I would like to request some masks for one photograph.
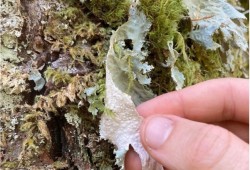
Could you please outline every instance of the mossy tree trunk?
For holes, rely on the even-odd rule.
[[[109,49],[111,33],[129,19],[130,0],[113,1],[103,0],[0,0],[0,7],[0,92],[0,169],[87,169],[120,169],[115,165],[114,146],[99,137],[99,125],[101,114],[111,111],[104,107],[105,89],[105,57]],[[147,86],[156,96],[176,89],[176,80],[171,72],[172,68],[166,66],[166,62],[171,62],[171,55],[176,53],[177,57],[172,64],[182,76],[181,88],[195,84],[209,79],[221,77],[235,77],[248,78],[249,51],[242,51],[233,43],[224,41],[220,31],[215,32],[213,39],[216,43],[221,43],[224,49],[209,50],[189,37],[190,31],[199,29],[199,25],[192,25],[192,19],[188,14],[188,10],[182,5],[185,0],[140,0],[139,10],[143,11],[151,23],[151,27],[146,36],[146,46],[142,49],[147,51],[148,56],[144,61],[155,67],[148,75],[152,81]],[[249,7],[248,1],[227,0],[235,6],[243,5],[247,10]],[[120,49],[133,50],[133,44],[130,39],[126,39]],[[137,81],[134,75],[131,68],[132,81]],[[238,29],[238,20],[234,19]],[[124,73],[130,69],[123,69]],[[231,39],[236,37],[231,35]]]
[[[85,99],[84,92],[84,88],[91,86],[96,79],[96,75],[100,73],[98,60],[104,56],[108,45],[106,43],[110,33],[96,17],[84,15],[90,12],[77,1],[73,2],[52,0],[53,1],[39,0],[25,1],[13,0],[1,1],[1,22],[2,26],[1,35],[1,90],[0,95],[1,99],[0,128],[0,149],[1,169],[81,169],[116,169],[113,152],[114,147],[106,141],[99,139],[99,115],[93,116],[88,110],[88,104]]]

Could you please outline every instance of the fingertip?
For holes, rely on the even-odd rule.
[[[142,168],[140,158],[138,154],[134,151],[132,147],[130,147],[129,151],[126,153],[125,158],[124,167],[125,165],[125,170],[141,170]]]
[[[147,101],[142,103],[136,107],[136,109],[139,115],[145,118],[150,116],[155,114],[152,113],[160,113],[158,112],[158,108],[159,106],[154,103],[159,102],[156,100],[152,100],[154,99]],[[156,106],[158,107],[155,107]]]
[[[233,121],[238,121],[244,123],[249,123],[249,114],[247,114],[249,111],[249,96],[247,95],[249,91],[248,87],[249,81],[245,79],[239,79],[225,78],[223,79],[218,79],[206,81],[186,88],[181,90],[167,93],[156,97],[137,106],[137,110],[139,114],[143,117],[148,117],[155,114],[163,114],[168,115],[172,114],[192,120],[206,123],[224,121],[232,120]]]
[[[142,103],[136,107],[136,109],[139,115],[145,117],[145,114],[144,114],[146,110],[146,108],[144,108],[148,105],[146,103],[148,102],[143,102],[145,103]]]
[[[211,169],[212,166],[215,169],[244,169],[247,167],[246,160],[247,154],[248,156],[247,144],[225,129],[218,126],[193,121],[172,115],[171,116],[161,115],[154,115],[144,119],[140,131],[142,144],[152,158],[164,166],[173,169]],[[236,162],[232,162],[232,160],[237,160]],[[182,161],[182,164],[178,163]]]
[[[141,138],[144,145],[152,149],[156,149],[160,148],[163,143],[165,142],[171,133],[173,129],[173,121],[167,117],[163,115],[156,115],[146,118],[146,119],[142,125],[141,128]]]

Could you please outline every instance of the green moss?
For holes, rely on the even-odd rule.
[[[79,5],[81,0],[58,0],[60,1],[64,4],[67,4],[69,6],[78,6]]]
[[[112,154],[113,148],[106,144],[101,146],[99,142],[106,143],[102,140],[98,140],[98,118],[103,113],[114,115],[113,111],[106,108],[104,103],[105,95],[105,78],[104,61],[109,45],[111,30],[125,22],[127,22],[130,0],[82,0],[83,4],[78,0],[63,0],[63,4],[60,8],[50,10],[47,23],[42,26],[41,31],[45,26],[44,35],[46,42],[46,51],[59,53],[60,57],[72,56],[72,64],[78,63],[89,72],[74,76],[59,69],[52,69],[49,62],[45,63],[45,77],[47,81],[53,81],[52,90],[45,86],[46,93],[39,91],[40,96],[36,95],[36,100],[32,106],[25,104],[20,110],[15,107],[26,99],[20,95],[9,95],[8,93],[22,94],[28,90],[27,75],[10,63],[21,63],[17,53],[14,49],[17,45],[17,39],[8,33],[2,36],[3,41],[0,47],[1,82],[6,84],[0,88],[0,98],[4,99],[0,105],[1,122],[4,130],[0,134],[0,148],[6,151],[4,159],[0,166],[7,169],[15,169],[19,166],[27,168],[38,159],[40,165],[45,163],[40,161],[44,153],[52,151],[49,131],[47,125],[50,116],[54,114],[58,116],[65,116],[68,122],[76,127],[78,132],[75,138],[71,136],[79,147],[79,151],[73,154],[85,153],[86,157],[80,155],[77,160],[72,156],[68,162],[77,163],[78,160],[89,160],[90,166],[102,169],[114,169],[110,164],[114,164]],[[174,41],[174,48],[179,54],[175,66],[185,75],[185,87],[205,80],[220,77],[247,77],[249,68],[248,55],[246,56],[230,45],[226,44],[225,50],[231,49],[233,58],[232,62],[234,68],[226,67],[228,57],[220,51],[208,51],[192,41],[187,41],[187,34],[193,28],[189,17],[184,17],[185,11],[180,0],[140,0],[139,8],[145,13],[152,23],[147,39],[149,43],[147,48],[149,52],[148,63],[154,65],[155,69],[149,73],[152,80],[150,87],[157,95],[175,90],[176,85],[171,76],[171,69],[163,66],[169,55],[167,41]],[[60,161],[53,162],[52,167],[56,169],[68,169],[70,165],[60,157]],[[133,66],[130,57],[125,60],[129,67],[128,73],[132,73]],[[128,89],[134,84],[134,76],[130,74],[127,80],[129,85]],[[95,92],[88,96],[84,90],[90,87],[95,87]],[[222,44],[221,35],[217,34],[214,39],[217,43]],[[248,8],[248,1],[240,1]],[[3,66],[5,62],[9,62],[8,67]],[[16,159],[9,159],[13,154]],[[23,22],[18,16],[19,24]],[[18,25],[17,29],[11,28],[11,30],[20,30]],[[17,162],[17,157],[23,162]],[[29,49],[32,44],[27,43]],[[86,112],[87,108],[92,114]],[[114,51],[119,53],[119,48]],[[85,136],[88,142],[86,146]],[[65,128],[60,124],[60,128]],[[92,120],[93,116],[97,119]],[[59,86],[55,88],[54,84]]]
[[[87,14],[84,14],[80,6],[76,5],[74,6],[70,6],[63,9],[57,12],[51,11],[49,20],[44,31],[45,37],[52,45],[52,51],[61,51],[67,53],[69,53],[71,57],[75,60],[79,61],[81,63],[85,62],[86,60],[90,61],[95,65],[99,66],[103,65],[103,59],[106,53],[108,46],[108,41],[106,40],[110,35],[110,29],[102,27],[100,22],[93,21],[89,18]]]
[[[55,161],[52,165],[54,168],[58,170],[59,169],[64,169],[69,168],[69,167],[68,163],[60,161]]]
[[[21,105],[23,106],[18,105],[9,113],[5,114],[1,108],[0,113],[2,127],[2,130],[0,134],[1,137],[0,144],[1,149],[5,149],[6,155],[7,156],[3,155],[2,162],[0,165],[1,168],[9,168],[14,169],[28,166],[35,162],[36,159],[43,153],[49,149],[51,142],[49,131],[45,122],[47,120],[46,116],[43,112],[35,111],[35,109],[27,105]]]
[[[171,78],[170,69],[161,65],[169,58],[169,51],[167,47],[167,43],[173,41],[175,50],[179,53],[179,55],[175,64],[185,77],[185,86],[189,86],[200,82],[206,80],[215,78],[228,76],[239,77],[243,76],[243,68],[242,63],[243,57],[235,57],[233,63],[235,65],[235,69],[230,71],[225,69],[226,62],[224,58],[228,57],[219,49],[214,51],[208,50],[192,41],[187,45],[188,33],[192,28],[191,20],[187,17],[184,17],[186,11],[182,5],[182,2],[177,0],[159,0],[155,1],[147,0],[141,0],[140,9],[143,10],[147,17],[151,20],[152,24],[151,29],[148,36],[150,55],[147,60],[148,60],[150,64],[154,65],[155,69],[150,74],[152,81],[150,88],[158,95],[175,89],[175,84]],[[222,35],[220,34],[213,38],[221,45],[223,41],[221,39]],[[225,49],[229,48],[227,44]],[[232,55],[236,56],[239,54],[234,54]],[[183,27],[185,24],[187,28]]]
[[[249,1],[247,0],[240,0],[241,5],[247,10],[249,10]],[[246,15],[249,19],[249,13],[247,16],[247,13]]]
[[[184,54],[184,59],[187,60],[187,56],[185,50],[185,41],[182,34],[179,33],[179,28],[178,26],[186,11],[182,5],[182,1],[178,0],[141,0],[140,3],[139,9],[143,11],[147,17],[151,21],[152,25],[147,37],[149,44],[149,49],[150,53],[148,59],[149,64],[153,65],[156,68],[151,71],[150,76],[152,80],[150,87],[154,92],[155,94],[159,95],[175,89],[175,84],[171,77],[170,69],[162,66],[162,65],[167,59],[169,57],[167,45],[169,41],[173,41],[175,47],[174,48],[179,51],[183,56]]]
[[[154,51],[160,50],[166,48],[167,43],[168,41],[172,41],[176,35],[178,31],[178,23],[183,16],[183,15],[185,11],[184,7],[182,5],[182,1],[180,0],[141,0],[139,8],[141,9],[150,20],[152,23],[151,29],[148,36],[149,42],[152,47]]]
[[[205,50],[204,47],[201,46],[197,44],[194,44],[193,52],[195,57],[196,58],[198,63],[200,63],[203,76],[204,76],[205,80],[219,77],[223,77],[224,69],[224,68],[221,56],[219,50],[213,51],[209,50]]]
[[[46,26],[45,31],[44,29],[45,39],[46,39],[50,40],[48,41],[53,44],[52,48],[60,50],[61,48],[65,51],[69,48],[67,47],[73,46],[76,40],[77,36],[76,32],[74,31],[76,26],[81,24],[84,22],[88,21],[86,17],[83,13],[79,7],[68,7],[56,12],[52,11],[51,10],[49,17],[50,17],[47,25]],[[50,37],[54,38],[51,42],[50,38],[51,39]]]
[[[75,26],[74,30],[74,34],[79,36],[82,37],[87,38],[85,39],[90,39],[96,35],[99,35],[98,25],[94,23],[89,21],[86,21],[82,23]]]
[[[185,86],[188,86],[193,85],[204,80],[203,76],[201,72],[201,67],[199,63],[199,62],[194,61],[191,59],[184,59],[184,57],[177,58],[176,65],[183,74],[184,74],[185,78]]]
[[[87,60],[91,61],[93,64],[97,65],[99,64],[98,59],[95,55],[94,57],[91,47],[82,47],[79,45],[80,46],[76,46],[69,48],[69,52],[71,56],[74,59],[72,60],[83,62]]]
[[[71,22],[75,22],[79,20],[79,18],[82,19],[79,17],[83,17],[83,13],[82,12],[79,8],[75,7],[68,7],[60,11],[55,13],[58,17],[60,17],[66,20],[70,20]]]
[[[70,82],[71,78],[71,76],[67,73],[61,70],[56,69],[52,69],[50,66],[44,73],[45,77],[47,82],[50,81],[56,85],[59,85],[60,83],[64,84],[68,84]]]
[[[121,25],[126,19],[128,15],[129,5],[130,7],[130,1],[128,0],[89,0],[85,2],[86,5],[93,14],[97,17],[113,27],[115,27]]]
[[[6,162],[2,162],[0,166],[0,167],[5,168],[16,169],[18,166],[19,162],[15,161],[8,161]]]
[[[245,57],[243,52],[243,54],[238,54],[240,53],[236,51],[236,53],[234,53],[235,59],[233,62],[234,66],[234,69],[232,75],[230,75],[230,76],[242,78],[242,77],[244,78],[248,77],[249,71],[249,59],[248,54],[244,54],[246,55]]]
[[[159,95],[167,92],[172,91],[175,89],[175,84],[173,80],[171,78],[171,73],[169,68],[162,67],[158,65],[158,67],[154,67],[156,68],[150,73],[150,77],[152,77],[152,81],[150,85],[150,87],[153,91],[155,94]]]
[[[44,113],[40,111],[36,111],[35,108],[29,107],[28,109],[28,107],[24,110],[28,111],[27,113],[23,113],[24,115],[24,117],[20,127],[20,130],[26,134],[26,137],[24,141],[23,142],[23,151],[26,152],[34,151],[34,155],[39,152],[42,151],[47,148],[43,147],[45,146],[49,147],[50,142],[51,144],[51,139],[49,131],[47,126],[45,120],[48,119]]]

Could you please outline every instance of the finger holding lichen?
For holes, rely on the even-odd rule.
[[[187,11],[181,1],[160,1],[157,5],[152,1],[140,1],[140,6],[148,17],[152,20],[152,26],[148,33],[149,47],[151,54],[145,59],[154,64],[156,71],[149,69],[145,73],[149,72],[152,79],[152,84],[157,83],[159,85],[158,95],[163,92],[164,83],[171,86],[164,89],[177,90],[182,88],[211,78],[228,76],[232,73],[226,71],[225,64],[223,60],[224,55],[218,50],[215,51],[207,50],[203,47],[199,46],[199,41],[194,40],[191,44],[187,44],[187,39],[192,36],[192,28],[188,31],[182,32],[178,26],[181,19]],[[108,139],[118,147],[115,151],[117,160],[117,164],[123,168],[122,163],[128,147],[129,140],[125,141],[121,139],[132,139],[131,144],[140,157],[144,168],[144,161],[146,156],[144,154],[135,143],[140,141],[133,138],[136,133],[136,127],[140,121],[140,117],[136,117],[137,113],[133,110],[134,106],[141,102],[136,96],[143,100],[143,96],[144,90],[140,91],[136,90],[137,84],[147,84],[155,91],[154,86],[150,86],[150,81],[147,83],[142,83],[135,72],[136,68],[141,64],[134,62],[139,55],[132,55],[133,52],[140,54],[142,46],[131,38],[133,30],[133,19],[136,20],[136,16],[139,15],[133,7],[130,10],[130,15],[128,21],[117,29],[113,34],[110,41],[110,48],[107,55],[106,68],[106,107],[114,112],[114,116],[102,115],[101,128],[101,137]],[[137,25],[142,36],[136,39],[144,43],[144,27],[139,24],[142,19],[139,21],[134,21]],[[170,76],[175,85],[157,78],[159,76]],[[166,26],[164,31],[157,27],[167,23],[169,18],[171,24]],[[182,10],[169,12],[175,8],[182,6]],[[213,34],[207,29],[208,39]],[[159,70],[164,70],[163,73],[170,72],[170,74],[160,74]],[[218,37],[218,43],[224,43]],[[234,68],[231,61],[229,67]],[[154,35],[163,37],[155,38]],[[133,127],[127,128],[133,123]],[[150,15],[156,15],[153,17],[150,18]],[[125,123],[130,121],[129,125]],[[150,161],[146,159],[148,164]],[[247,44],[243,42],[244,46]],[[179,3],[178,7],[176,3]],[[137,37],[135,34],[133,37]],[[121,82],[121,76],[123,79]],[[163,80],[169,80],[165,78]],[[148,54],[145,55],[142,59]]]

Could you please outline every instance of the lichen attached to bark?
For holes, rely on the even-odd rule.
[[[0,37],[1,41],[0,52],[0,96],[1,100],[0,109],[0,168],[21,169],[77,169],[119,169],[115,164],[114,149],[119,149],[106,141],[100,139],[99,132],[100,117],[104,115],[110,118],[115,117],[116,112],[104,102],[107,96],[106,79],[106,61],[108,52],[111,45],[116,57],[108,67],[113,69],[119,67],[117,72],[122,74],[112,73],[112,78],[122,92],[132,97],[132,101],[135,105],[154,96],[171,91],[180,89],[209,79],[223,77],[235,77],[248,78],[249,63],[247,27],[248,20],[243,15],[247,9],[241,7],[249,8],[246,1],[225,0],[211,1],[204,6],[205,0],[198,1],[174,0],[121,0],[31,0],[5,0],[0,2]],[[142,25],[134,34],[127,35],[131,30],[131,26],[124,27],[135,11],[129,7],[135,5],[147,18],[142,17],[146,25],[141,24],[139,19],[133,26]],[[216,27],[205,27],[206,24],[215,25],[210,23],[216,23]],[[112,33],[117,39],[111,41]],[[124,155],[125,150],[116,154]],[[204,42],[204,37],[200,37],[200,33],[206,37]]]

